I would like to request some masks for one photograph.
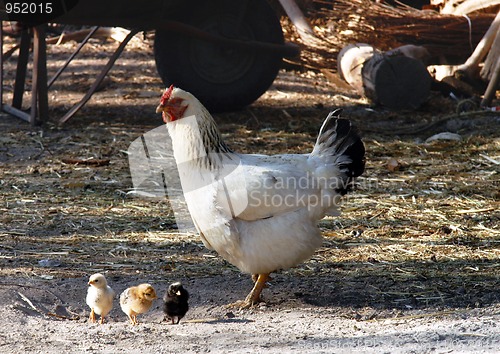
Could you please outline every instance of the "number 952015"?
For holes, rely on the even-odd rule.
[[[53,11],[51,2],[41,3],[17,2],[5,2],[5,9],[7,14],[49,14]]]

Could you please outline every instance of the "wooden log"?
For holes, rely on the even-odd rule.
[[[359,93],[363,95],[364,93],[361,71],[365,61],[372,57],[374,53],[378,52],[376,49],[369,45],[364,43],[358,43],[354,44],[350,44],[342,49],[339,53],[337,62],[339,75],[344,80]]]
[[[309,23],[307,19],[304,15],[299,7],[294,0],[279,0],[279,2],[294,25],[300,37],[304,43],[309,45],[317,43],[319,41]]]
[[[456,71],[463,73],[467,77],[472,79],[476,77],[479,72],[479,66],[488,53],[499,31],[500,27],[500,11],[496,16],[489,28],[481,40],[476,47],[474,51],[464,64],[459,66]]]
[[[488,54],[483,67],[480,73],[482,79],[489,82],[482,101],[480,106],[489,106],[496,95],[496,92],[499,86],[500,76],[500,35],[497,34],[490,50]]]
[[[500,36],[497,31],[497,34],[493,42],[485,60],[484,65],[480,72],[481,78],[486,81],[490,81],[496,70],[497,62],[500,57]]]
[[[496,93],[500,79],[500,58],[497,57],[497,59],[493,74],[486,90],[482,101],[481,104],[482,108],[490,105],[492,100]]]
[[[500,5],[500,0],[487,0],[489,1],[481,0],[446,0],[448,1],[440,0],[430,0],[431,5],[443,5],[439,13],[446,14],[450,14],[459,16],[464,15],[480,10]]]
[[[362,79],[364,87],[364,95],[373,102],[380,104],[388,108],[397,110],[402,109],[416,109],[429,98],[432,80],[425,66],[421,61],[402,55],[388,56],[390,55],[377,53],[364,63],[362,70]]]
[[[434,79],[435,80],[440,81],[444,78],[446,77],[453,76],[453,74],[456,70],[457,66],[455,65],[430,65],[426,68]]]
[[[431,56],[429,52],[426,48],[422,46],[410,45],[404,45],[399,47],[385,52],[385,54],[389,56],[400,55],[404,55],[404,56],[416,59],[422,62],[423,64],[427,64]]]
[[[416,109],[427,100],[431,89],[432,79],[423,62],[430,56],[425,48],[412,45],[407,45],[382,53],[368,44],[358,43],[346,46],[340,52],[338,58],[338,75],[360,93],[376,104],[381,104],[391,109]]]

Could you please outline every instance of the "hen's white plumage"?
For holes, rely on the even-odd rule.
[[[211,115],[193,95],[174,87],[163,96],[158,111],[162,111],[172,141],[174,154],[189,211],[206,247],[214,250],[225,259],[247,273],[267,276],[271,272],[292,267],[309,258],[323,241],[316,223],[326,215],[337,215],[338,198],[346,192],[353,177],[358,176],[364,169],[364,146],[348,120],[337,118],[333,113],[328,116],[321,129],[315,148],[311,154],[293,154],[273,155],[241,154],[233,152],[225,145]],[[250,305],[258,300],[260,289],[248,296],[245,305]]]

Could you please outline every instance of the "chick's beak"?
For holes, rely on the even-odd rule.
[[[180,290],[179,289],[176,293],[177,296],[180,296],[181,294]]]

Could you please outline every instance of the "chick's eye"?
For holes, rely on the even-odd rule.
[[[97,279],[93,281],[96,283],[100,281]]]

